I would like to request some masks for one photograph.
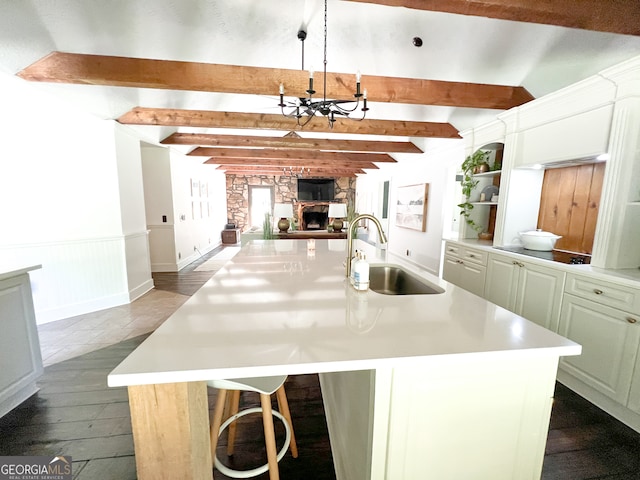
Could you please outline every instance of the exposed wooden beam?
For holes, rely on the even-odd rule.
[[[284,167],[326,168],[349,169],[359,169],[363,168],[372,169],[380,168],[373,163],[364,161],[350,162],[344,162],[333,160],[313,160],[291,159],[267,159],[253,158],[249,157],[245,158],[212,157],[202,163],[208,164],[231,165],[273,166],[281,168]]]
[[[619,34],[640,35],[640,2],[636,0],[549,0],[543,1],[521,0],[349,0],[355,2],[405,7],[413,9],[434,11],[531,23],[544,24]]]
[[[140,125],[181,126],[212,128],[269,129],[289,131],[303,129],[297,126],[296,121],[278,114],[265,114],[225,112],[198,110],[159,109],[140,107],[136,107],[120,117],[117,121],[123,124]],[[317,117],[304,126],[304,131],[311,132],[322,132],[364,134],[414,137],[460,138],[458,132],[451,124],[445,123],[403,121],[399,120],[382,120],[366,119],[361,121],[337,120],[331,130],[325,118]]]
[[[18,73],[23,79],[32,81],[165,89],[265,95],[278,96],[280,83],[284,85],[286,97],[305,97],[308,86],[308,72],[299,70],[159,60],[136,58],[53,52]],[[509,109],[532,100],[531,94],[522,87],[433,80],[373,76],[362,74],[362,86],[367,89],[369,102],[377,102],[496,109]],[[354,74],[327,73],[327,98],[352,98],[355,82]],[[316,83],[322,86],[324,76],[322,72],[316,72]]]
[[[238,158],[267,159],[281,159],[287,161],[293,160],[314,161],[327,160],[327,161],[348,163],[351,162],[388,162],[394,163],[397,161],[388,154],[366,153],[340,152],[324,152],[289,149],[259,149],[237,148],[220,148],[198,147],[187,155],[192,156],[214,156],[220,158]]]
[[[221,165],[216,168],[224,171],[228,174],[251,175],[289,176],[289,174],[285,174],[282,168],[271,167],[249,166],[227,165]],[[358,174],[365,174],[366,172],[361,169],[336,169],[310,168],[309,170],[305,169],[304,172],[305,177],[313,176],[332,177],[354,177]]]
[[[273,137],[234,135],[224,135],[193,133],[182,133],[176,132],[161,141],[162,144],[173,145],[190,145],[228,147],[250,147],[296,149],[304,149],[326,151],[377,152],[382,153],[424,153],[421,149],[411,142],[326,139],[318,139],[286,136],[282,137]]]

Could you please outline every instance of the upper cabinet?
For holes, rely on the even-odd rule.
[[[495,182],[494,176],[480,181],[476,189],[479,198],[472,198],[474,220],[490,230],[493,221],[493,245],[500,246],[519,244],[519,232],[539,228],[548,229],[549,220],[557,230],[564,223],[570,231],[585,230],[589,237],[572,243],[586,246],[577,250],[592,248],[591,264],[595,267],[619,269],[640,267],[640,183],[640,56],[615,67],[604,70],[586,80],[498,115],[497,120],[485,126],[462,132],[467,155],[489,143],[503,142],[504,146],[500,176],[498,201],[493,207],[480,201],[479,192]],[[553,189],[545,188],[545,173],[552,169],[596,163],[604,160],[595,173],[602,185],[601,190],[583,188],[581,174],[576,174],[576,188],[571,189],[568,180],[555,201]],[[460,228],[459,238],[475,238],[478,233],[467,228]],[[561,175],[547,175],[546,188]],[[556,212],[568,218],[550,219],[549,212]],[[491,209],[495,210],[495,219],[490,219]]]
[[[608,151],[610,129],[613,112],[613,105],[609,104],[595,109],[545,123],[523,131],[517,137],[517,150],[518,154],[514,162],[514,167],[533,166],[540,166],[570,163],[578,160],[595,158]]]

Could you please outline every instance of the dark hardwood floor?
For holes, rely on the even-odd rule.
[[[73,459],[74,478],[82,480],[124,480],[136,478],[134,453],[126,389],[106,387],[106,375],[145,339],[144,335],[45,368],[45,372],[39,381],[40,391],[0,420],[0,455],[70,455]],[[640,480],[640,435],[603,412],[562,385],[558,384],[547,445],[542,478],[546,480],[576,480],[581,479]],[[288,453],[280,463],[281,479],[335,479],[318,379],[316,375],[289,376],[286,386],[300,451],[299,459],[293,459]],[[259,417],[243,417],[238,433],[236,453],[230,461],[224,453],[225,439],[220,441],[219,457],[230,466],[241,468],[254,467],[261,464],[264,448]],[[211,272],[197,272],[193,269],[215,253],[215,250],[177,274],[153,274],[157,287],[190,295],[210,277]],[[258,398],[244,392],[242,406],[257,404]],[[209,400],[212,409],[215,399],[215,392],[211,390]],[[227,479],[216,470],[215,479]],[[278,429],[278,439],[282,438],[280,425]],[[266,474],[256,478],[266,479]]]

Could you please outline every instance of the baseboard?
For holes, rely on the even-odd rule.
[[[128,291],[127,293],[118,294],[91,300],[87,302],[68,305],[58,308],[36,311],[37,324],[40,325],[54,321],[68,318],[114,307],[130,303]]]
[[[129,301],[132,302],[138,298],[139,298],[154,288],[154,284],[153,279],[148,279],[147,281],[132,290],[129,291]]]

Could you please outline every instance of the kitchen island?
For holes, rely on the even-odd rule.
[[[36,380],[43,374],[43,365],[32,296],[32,292],[29,272],[40,269],[42,265],[18,265],[0,262],[0,407],[0,418],[38,391]]]
[[[580,346],[460,288],[420,271],[413,271],[444,290],[444,294],[397,296],[352,290],[344,276],[346,240],[315,240],[315,250],[308,250],[306,240],[251,241],[108,376],[109,386],[128,386],[139,478],[213,478],[209,448],[206,380],[284,374],[319,373],[337,479],[534,479],[540,476],[559,356],[580,354]],[[386,252],[359,241],[356,247],[366,251],[371,262],[386,262]]]

